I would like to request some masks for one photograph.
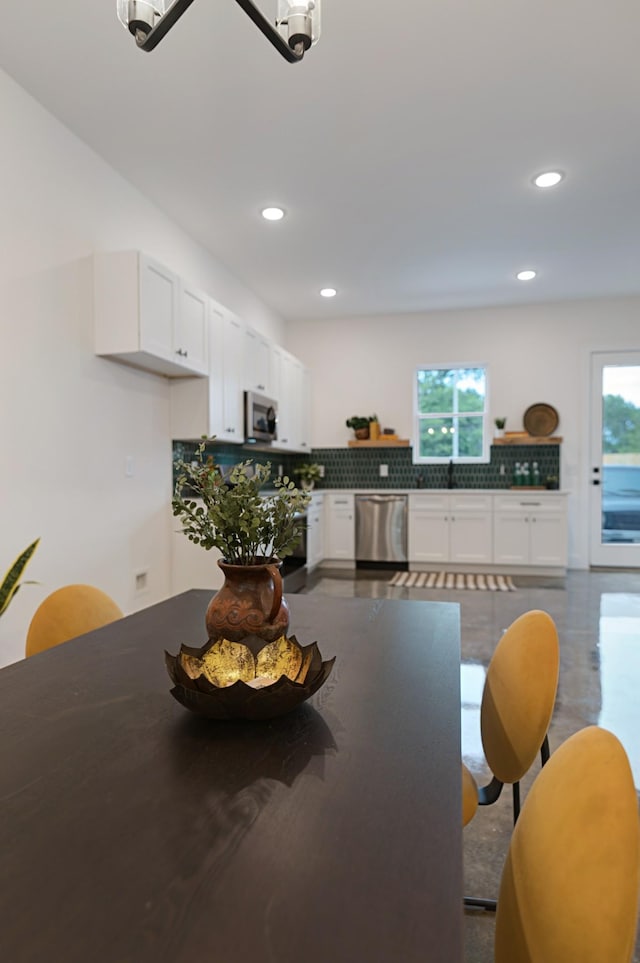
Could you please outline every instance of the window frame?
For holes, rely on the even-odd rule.
[[[490,463],[490,447],[491,443],[490,428],[489,389],[489,366],[486,362],[470,363],[462,363],[458,362],[451,364],[440,363],[424,364],[419,365],[414,369],[413,384],[413,415],[414,435],[412,443],[413,451],[413,463],[418,465],[435,464],[448,464],[451,460],[455,464],[485,464]],[[469,370],[471,369],[482,369],[484,373],[485,384],[484,409],[482,413],[466,412],[441,412],[427,415],[419,413],[418,392],[418,381],[419,373],[423,371],[434,371]],[[482,454],[476,457],[468,456],[423,456],[419,455],[420,447],[420,426],[422,421],[432,418],[453,417],[454,421],[462,415],[467,416],[478,417],[482,424]]]

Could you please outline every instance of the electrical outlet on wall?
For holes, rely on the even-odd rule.
[[[380,464],[379,467],[379,473],[380,477],[385,478],[387,478],[389,473],[387,464]]]
[[[320,478],[324,479],[325,475],[325,466],[323,465],[318,465],[319,470],[320,474]]]
[[[144,594],[149,590],[149,575],[148,570],[139,570],[134,573],[134,591],[136,595]]]

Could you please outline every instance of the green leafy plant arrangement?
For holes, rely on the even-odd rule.
[[[370,422],[378,420],[376,414],[368,417],[358,416],[354,416],[346,420],[346,426],[355,430],[353,431],[369,427]]]
[[[6,611],[11,601],[17,593],[22,584],[36,584],[32,582],[20,582],[21,577],[28,563],[35,551],[39,543],[40,539],[38,538],[27,547],[18,557],[7,572],[0,586],[0,616]]]
[[[299,465],[294,469],[293,474],[299,477],[302,482],[306,482],[308,483],[318,481],[322,476],[320,466],[315,463],[304,463]]]
[[[205,462],[206,438],[198,446],[196,462],[177,461],[178,473],[172,503],[173,515],[181,519],[183,526],[182,531],[190,540],[206,549],[217,548],[227,564],[252,565],[270,563],[292,553],[307,522],[300,516],[310,502],[310,495],[299,490],[288,477],[274,479],[275,494],[263,495],[259,493],[271,476],[271,463],[257,464],[251,471],[252,459],[237,464],[224,477],[218,465]],[[198,504],[194,498],[202,499],[203,504]],[[187,488],[192,494],[184,495]]]

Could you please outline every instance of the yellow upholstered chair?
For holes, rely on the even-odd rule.
[[[540,751],[542,766],[549,759],[549,750],[547,734],[556,698],[559,669],[559,648],[557,631],[552,618],[545,611],[531,610],[518,617],[504,633],[497,645],[488,668],[484,686],[480,714],[482,746],[492,777],[487,785],[479,787],[463,763],[463,825],[467,825],[479,806],[494,804],[500,796],[504,784],[512,784],[514,825],[520,810],[520,782]],[[465,897],[465,905],[495,909],[495,900]]]
[[[46,597],[36,611],[29,626],[26,643],[26,656],[28,657],[55,646],[121,618],[123,613],[113,600],[101,590],[89,585],[66,585]]]
[[[618,739],[609,731],[592,726],[578,732],[559,747],[533,783],[512,836],[500,887],[496,920],[495,963],[631,963],[635,945],[640,873],[640,827],[636,792],[627,756]]]

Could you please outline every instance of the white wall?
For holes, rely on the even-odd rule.
[[[22,658],[28,623],[40,599],[67,582],[88,582],[102,587],[128,612],[169,595],[171,444],[169,429],[169,382],[163,378],[124,367],[93,355],[91,253],[95,250],[142,249],[204,289],[271,338],[283,342],[284,323],[199,246],[1,71],[0,112],[3,120],[0,181],[0,563],[2,575],[16,556],[36,537],[43,539],[25,575],[41,584],[23,586],[0,622],[0,665]],[[134,573],[142,569],[149,572],[149,591],[140,597],[134,593]],[[125,456],[134,455],[135,477],[125,478]]]
[[[591,351],[640,349],[640,298],[564,302],[524,307],[467,310],[343,320],[290,323],[287,327],[287,347],[312,370],[312,442],[315,447],[344,446],[351,435],[344,422],[350,416],[377,413],[384,426],[394,427],[401,437],[412,438],[413,379],[416,368],[424,364],[486,363],[489,368],[491,416],[507,416],[507,430],[522,430],[522,414],[531,403],[546,402],[557,408],[560,418],[562,487],[570,491],[570,566],[588,567],[588,502],[590,471],[589,432],[589,360]]]

